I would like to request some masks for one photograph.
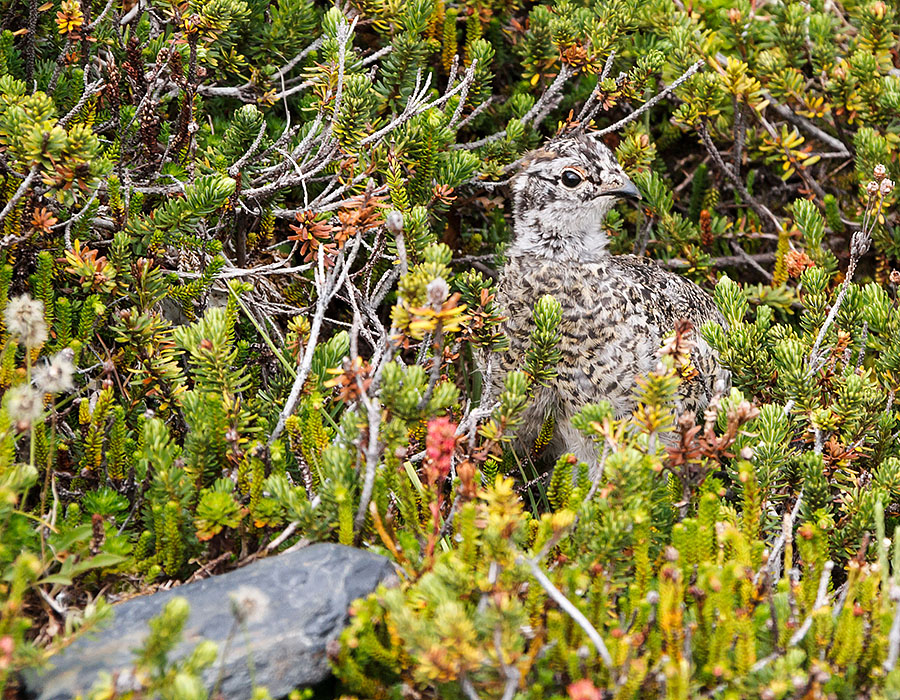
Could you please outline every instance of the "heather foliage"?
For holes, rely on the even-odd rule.
[[[334,7],[308,0],[77,0],[4,2],[0,58],[0,687],[109,615],[106,596],[228,569],[307,541],[330,540],[381,551],[398,563],[403,583],[358,602],[332,663],[344,693],[366,698],[897,697],[900,692],[900,432],[895,396],[900,380],[900,220],[893,183],[900,175],[900,80],[897,9],[881,0],[789,2],[637,1],[352,0]],[[555,376],[559,300],[538,300],[532,351],[494,396],[492,352],[505,346],[493,287],[510,234],[504,188],[520,157],[555,132],[598,129],[644,195],[640,206],[619,205],[604,222],[614,252],[647,255],[708,288],[729,324],[699,329],[733,374],[733,388],[700,416],[676,415],[676,388],[690,372],[691,328],[674,328],[656,371],[640,380],[635,415],[617,419],[604,404],[586,406],[575,422],[597,445],[596,464],[541,455],[554,426],[548,424],[530,454],[512,451],[515,431],[535,386]],[[197,675],[213,656],[206,646],[178,665],[142,651],[146,696],[203,697]]]

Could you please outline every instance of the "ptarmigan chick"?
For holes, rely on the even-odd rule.
[[[690,281],[664,269],[648,259],[631,255],[610,255],[603,221],[618,197],[640,199],[640,193],[616,161],[610,150],[589,134],[558,139],[530,154],[512,184],[514,199],[514,242],[508,250],[497,297],[505,316],[510,348],[500,359],[504,372],[522,366],[534,326],[532,319],[534,304],[545,294],[553,295],[563,308],[558,376],[549,386],[538,389],[519,431],[519,445],[530,448],[548,416],[555,418],[555,437],[550,449],[555,456],[567,450],[591,464],[597,457],[594,447],[571,426],[570,419],[585,403],[609,400],[618,418],[629,415],[634,407],[635,379],[657,367],[662,340],[682,318],[694,325],[692,363],[699,374],[681,385],[680,410],[699,413],[709,403],[717,383],[727,384],[729,374],[719,366],[714,350],[701,338],[698,329],[709,320],[725,324],[711,297]]]

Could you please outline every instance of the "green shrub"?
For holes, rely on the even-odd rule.
[[[14,670],[37,664],[107,613],[95,595],[276,552],[306,538],[371,548],[393,557],[406,576],[401,587],[360,601],[333,666],[345,691],[364,697],[581,697],[665,695],[894,697],[897,693],[900,454],[895,397],[900,371],[900,318],[896,302],[900,233],[896,193],[900,84],[895,63],[897,10],[881,0],[773,4],[602,0],[524,3],[360,0],[336,8],[307,0],[199,0],[178,4],[60,0],[50,4],[4,2],[0,57],[0,692]],[[713,292],[729,326],[702,329],[732,374],[734,387],[696,421],[673,413],[683,356],[664,353],[660,369],[642,380],[634,416],[617,420],[605,405],[585,406],[575,424],[597,442],[597,466],[563,456],[551,472],[538,456],[554,427],[548,421],[532,455],[510,449],[533,387],[554,377],[559,318],[555,299],[540,300],[532,350],[494,398],[492,353],[505,345],[492,282],[510,235],[503,185],[523,155],[552,134],[583,126],[598,130],[644,194],[640,209],[619,206],[604,222],[613,252],[647,254]]]

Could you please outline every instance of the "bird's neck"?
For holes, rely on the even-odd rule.
[[[577,264],[597,262],[609,256],[606,231],[599,225],[595,216],[561,216],[556,218],[541,216],[534,212],[523,212],[516,218],[514,227],[515,239],[509,250],[510,255],[532,256],[554,261]]]

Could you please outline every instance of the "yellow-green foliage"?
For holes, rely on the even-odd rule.
[[[881,0],[747,2],[359,0],[335,5],[302,0],[111,6],[101,1],[12,4],[0,37],[0,695],[9,675],[69,642],[76,610],[62,626],[46,601],[85,601],[163,579],[183,580],[212,561],[227,568],[307,539],[371,548],[393,558],[403,585],[358,603],[334,663],[342,691],[360,697],[895,697],[898,693],[896,607],[900,481],[897,392],[900,387],[900,211],[892,181],[900,178],[900,79],[896,76],[897,8]],[[644,196],[639,206],[618,204],[602,223],[610,251],[651,257],[712,293],[726,323],[672,336],[653,371],[638,380],[634,415],[615,415],[607,404],[586,405],[571,423],[596,442],[596,455],[544,454],[559,443],[551,411],[535,444],[522,445],[515,434],[538,388],[555,380],[567,299],[535,298],[532,345],[504,377],[494,352],[507,347],[494,281],[510,239],[509,181],[525,154],[559,132],[606,129],[602,136]],[[733,381],[703,415],[679,415],[681,380],[691,372],[691,341],[714,347]],[[136,670],[161,682],[140,692],[165,694],[172,671],[196,681],[206,659],[151,668],[145,652]],[[171,646],[184,612],[173,608],[153,627],[153,645]]]

